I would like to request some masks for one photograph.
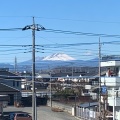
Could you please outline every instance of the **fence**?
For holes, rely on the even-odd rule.
[[[73,116],[77,116],[75,117],[85,120],[98,120],[98,112],[92,111],[94,110],[90,110],[87,108],[81,108],[77,106],[75,110],[75,107],[67,105],[57,102],[52,101],[52,107],[59,108],[73,115]],[[50,106],[50,102],[48,101],[47,105],[48,103],[48,106]],[[73,108],[73,112],[72,110]]]
[[[87,109],[89,108],[84,108],[76,107],[76,117],[86,120],[98,120],[98,114],[97,116],[98,113],[94,111]]]

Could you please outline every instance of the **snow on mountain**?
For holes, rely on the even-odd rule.
[[[66,61],[75,60],[75,59],[71,57],[66,54],[62,53],[57,53],[53,54],[43,58],[43,60],[44,60],[57,61],[55,60],[60,61]]]

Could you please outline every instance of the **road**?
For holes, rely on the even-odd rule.
[[[72,116],[68,113],[64,112],[53,112],[50,107],[46,106],[39,106],[41,107],[37,107],[37,120],[78,120],[78,119]],[[10,112],[17,112],[17,111],[21,112],[22,110],[22,112],[26,112],[30,114],[32,114],[32,107],[18,107],[20,108],[12,107],[6,107],[8,108],[4,108],[4,112],[6,115]]]

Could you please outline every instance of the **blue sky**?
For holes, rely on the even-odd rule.
[[[91,1],[85,0],[33,0],[22,0],[18,1],[14,0],[10,1],[9,0],[5,0],[0,2],[0,28],[21,28],[27,25],[31,25],[33,15],[35,18],[35,23],[43,26],[47,29],[61,30],[66,31],[80,32],[87,33],[110,34],[120,35],[120,17],[119,13],[120,9],[120,1],[106,0],[98,0],[100,1],[92,0]],[[77,59],[84,59],[84,60],[93,58],[98,57],[98,44],[89,44],[81,45],[81,43],[97,43],[99,39],[99,35],[95,37],[91,36],[80,35],[57,33],[42,31],[38,31],[40,32],[36,32],[36,45],[42,45],[43,47],[37,47],[37,48],[36,57],[39,56],[39,57],[46,56],[51,54],[60,52],[65,53]],[[31,30],[23,31],[0,31],[0,43],[1,47],[0,50],[0,62],[8,62],[13,63],[16,55],[18,62],[31,59],[32,55],[31,54],[31,49],[26,47],[7,47],[2,45],[32,45],[32,37]],[[120,50],[119,49],[119,43],[115,44],[114,42],[110,44],[106,43],[102,44],[102,55],[113,54],[119,54]],[[101,42],[119,41],[118,38],[105,37],[101,37]],[[59,45],[63,43],[65,45]]]

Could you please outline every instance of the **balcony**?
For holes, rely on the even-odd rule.
[[[116,77],[112,76],[114,77],[101,77],[101,85],[105,85],[104,84],[107,86],[116,87],[116,86],[120,86],[120,77]]]
[[[105,67],[114,66],[115,67],[116,66],[120,66],[120,60],[118,61],[114,61],[116,60],[112,61],[101,62],[101,67]]]
[[[108,97],[108,102],[109,106],[120,106],[120,97],[114,97],[116,98],[112,97]]]
[[[107,101],[107,102],[109,105],[110,106],[120,106],[120,97],[108,96]],[[101,97],[101,102],[103,103],[104,102],[103,97],[102,95]]]

